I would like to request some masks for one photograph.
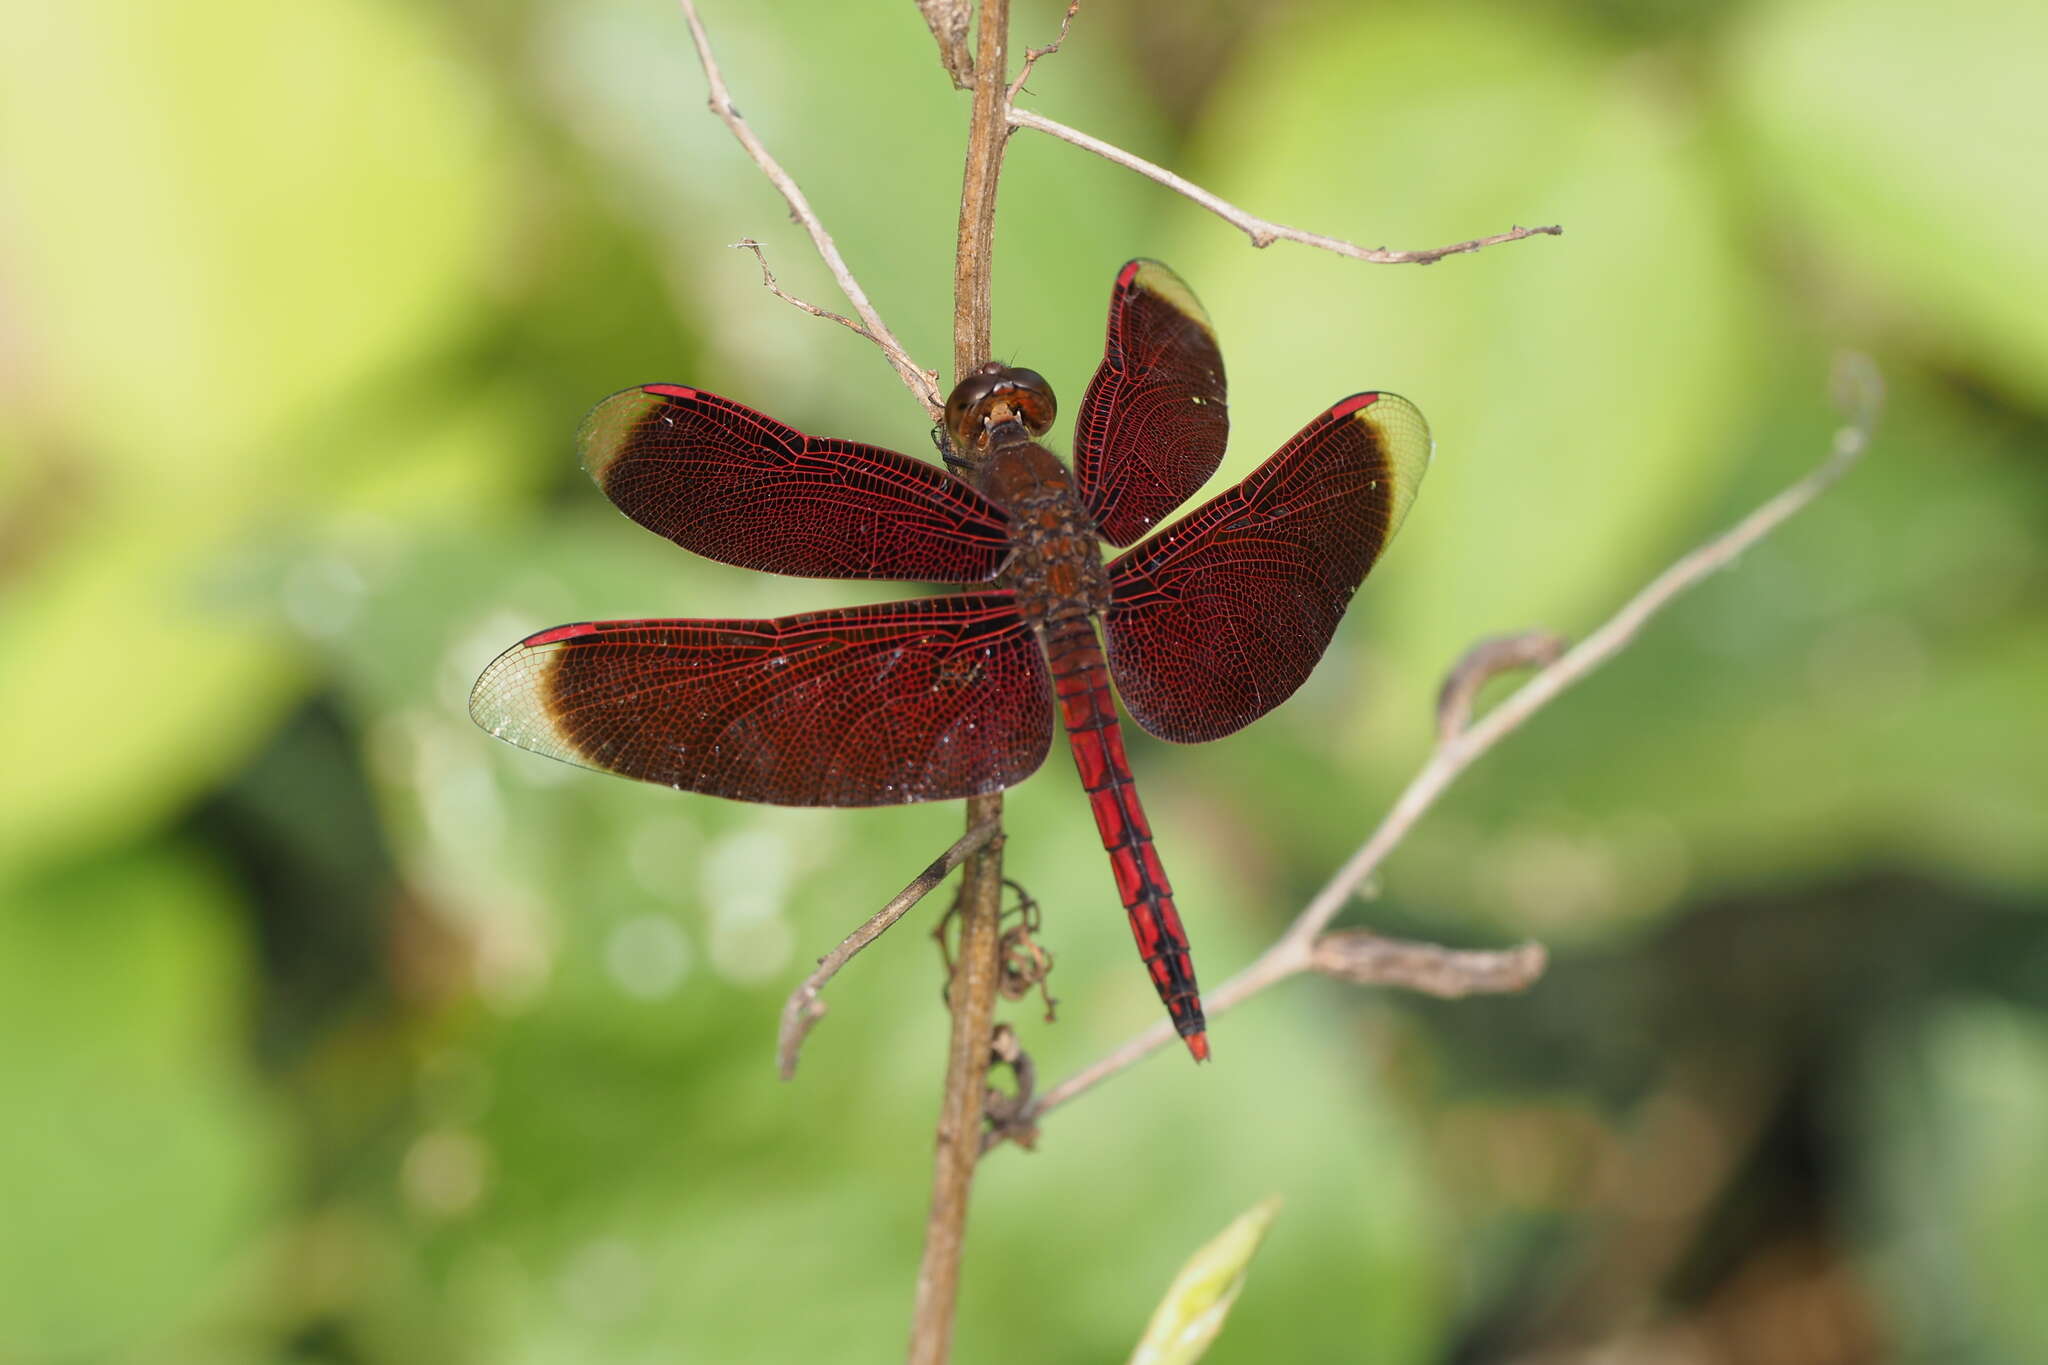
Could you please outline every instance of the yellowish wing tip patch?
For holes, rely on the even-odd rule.
[[[1389,508],[1387,539],[1392,540],[1413,504],[1434,456],[1434,440],[1425,418],[1414,404],[1398,394],[1380,392],[1348,400],[1339,409],[1357,403],[1351,415],[1372,429],[1387,459],[1392,477],[1393,494]]]
[[[1118,280],[1119,287],[1134,285],[1161,299],[1196,323],[1213,338],[1213,329],[1206,311],[1189,286],[1175,272],[1160,262],[1142,258],[1128,263]]]
[[[602,487],[606,473],[622,452],[633,433],[645,419],[648,412],[664,403],[668,397],[653,386],[623,389],[601,400],[586,416],[578,430],[577,447],[580,466]]]

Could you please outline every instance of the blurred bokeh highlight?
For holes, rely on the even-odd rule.
[[[1334,398],[1370,386],[1410,396],[1436,428],[1437,466],[1318,674],[1286,708],[1226,742],[1180,750],[1132,734],[1133,758],[1207,981],[1254,955],[1370,828],[1428,745],[1430,693],[1473,638],[1532,626],[1583,634],[1661,566],[1825,455],[1830,354],[1851,345],[1879,360],[1892,399],[1866,465],[1478,767],[1396,855],[1352,923],[1468,946],[1544,939],[1556,965],[1527,996],[1450,1004],[1298,982],[1215,1021],[1215,1065],[1162,1056],[1051,1119],[1038,1153],[999,1152],[978,1185],[959,1341],[963,1360],[1122,1359],[1178,1266],[1233,1216],[1273,1193],[1286,1201],[1211,1360],[1801,1365],[2048,1360],[2048,251],[2048,7],[2009,0],[1407,6],[1102,0],[1030,81],[1036,108],[1173,167],[1262,215],[1375,245],[1419,247],[1550,221],[1566,232],[1418,268],[1361,265],[1286,244],[1266,250],[1155,185],[1029,132],[1012,141],[998,229],[996,347],[1079,403],[1116,266],[1135,254],[1167,260],[1208,304],[1231,372],[1236,479]],[[576,469],[569,439],[588,405],[628,383],[673,379],[726,394],[811,430],[926,453],[927,422],[871,346],[772,299],[738,238],[759,238],[786,289],[842,306],[779,200],[712,117],[679,11],[664,0],[74,2],[15,7],[0,62],[0,1363],[890,1361],[901,1351],[922,1221],[944,1028],[932,901],[838,979],[794,1085],[773,1079],[775,1014],[807,965],[957,837],[958,806],[836,813],[749,808],[579,772],[493,742],[465,718],[466,688],[491,655],[532,628],[605,616],[778,614],[900,594],[892,587],[778,579],[701,563],[623,520]],[[705,3],[735,100],[809,194],[877,304],[922,364],[943,364],[964,113],[912,4]],[[1008,870],[1044,905],[1058,1023],[1030,1000],[1004,1010],[1051,1079],[1156,1018],[1072,771],[1059,756],[1009,799]],[[1015,46],[1051,38],[1063,5],[1019,4]]]

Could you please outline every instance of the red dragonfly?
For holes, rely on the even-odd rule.
[[[729,799],[795,806],[855,807],[965,798],[1014,786],[1043,763],[1059,713],[1146,970],[1195,1059],[1209,1051],[1189,945],[1127,762],[1110,680],[1139,726],[1165,741],[1200,742],[1235,733],[1296,691],[1322,655],[1349,600],[1404,518],[1431,457],[1431,437],[1417,408],[1392,393],[1355,393],[1320,414],[1249,477],[1105,564],[1098,542],[1135,543],[1208,481],[1223,457],[1228,426],[1222,361],[1206,315],[1188,287],[1162,264],[1138,259],[1120,269],[1110,301],[1106,353],[1081,402],[1072,471],[1040,443],[1056,412],[1053,391],[1037,372],[989,363],[962,380],[946,404],[947,469],[882,448],[808,435],[732,401],[682,385],[646,384],[604,399],[579,434],[583,466],[628,517],[702,556],[746,568],[810,577],[914,580],[975,586],[965,593],[763,619],[644,619],[559,625],[514,644],[482,673],[469,700],[477,724],[513,744],[570,763]]]

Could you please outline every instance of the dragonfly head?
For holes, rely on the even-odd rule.
[[[1037,372],[990,362],[973,371],[956,386],[946,405],[945,430],[964,454],[982,453],[1000,428],[1012,424],[1020,426],[1029,439],[1038,439],[1049,430],[1056,414],[1056,401],[1049,383]]]

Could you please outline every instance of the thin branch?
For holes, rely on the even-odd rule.
[[[1446,257],[1538,235],[1562,235],[1562,226],[1514,227],[1505,232],[1435,248],[1412,250],[1362,247],[1348,241],[1306,231],[1258,217],[1166,169],[1117,146],[1030,111],[1012,107],[1007,114],[1012,128],[1030,128],[1054,136],[1145,176],[1195,202],[1245,232],[1255,247],[1263,248],[1281,240],[1299,243],[1365,262],[1429,264]]]
[[[764,250],[757,241],[748,238],[728,245],[733,249],[748,249],[755,254],[761,269],[763,286],[777,298],[815,317],[840,324],[867,340],[881,344],[873,333],[856,321],[841,314],[814,305],[783,290],[765,259]]]
[[[1475,994],[1515,993],[1525,989],[1542,975],[1547,965],[1547,950],[1533,941],[1508,950],[1456,950],[1433,944],[1387,938],[1361,929],[1326,933],[1313,943],[1309,970],[1350,984],[1392,986],[1442,998],[1460,998]]]
[[[1830,453],[1824,462],[1717,537],[1676,561],[1574,648],[1541,670],[1483,718],[1442,738],[1372,835],[1311,901],[1276,942],[1204,1001],[1212,1018],[1288,976],[1315,969],[1320,937],[1329,923],[1463,771],[1550,702],[1627,647],[1651,619],[1684,592],[1726,566],[1832,486],[1866,452],[1882,402],[1882,383],[1874,364],[1862,355],[1843,355],[1836,362],[1835,390],[1849,420],[1835,435]],[[1171,1025],[1161,1022],[1046,1092],[1021,1120],[1028,1125],[1175,1039]]]
[[[1017,75],[1007,88],[1005,96],[1005,112],[1013,112],[1009,107],[1023,88],[1038,60],[1058,52],[1068,35],[1072,23],[1081,4],[1081,0],[1072,0],[1063,16],[1058,36],[1050,43],[1042,47],[1027,47],[1024,59]]]
[[[982,0],[979,22],[976,84],[966,149],[955,267],[954,361],[956,382],[988,359],[992,348],[990,302],[998,185],[1007,133],[1003,117],[1008,107],[1002,82],[1007,62],[1008,0]],[[1001,64],[992,76],[987,67],[991,61]]]
[[[1546,631],[1531,631],[1515,635],[1485,638],[1469,648],[1448,674],[1440,690],[1436,713],[1439,742],[1450,739],[1467,728],[1477,696],[1486,683],[1507,672],[1549,665],[1562,656],[1570,645],[1565,637]]]
[[[934,1153],[933,1188],[916,1288],[908,1358],[912,1365],[944,1365],[950,1356],[973,1175],[980,1155],[987,1105],[987,1077],[992,1058],[993,1021],[1000,980],[1001,842],[999,838],[969,860],[956,908],[961,928],[953,974],[946,989],[951,1021],[944,1087]],[[968,801],[969,822],[1000,824],[1001,793]]]
[[[961,924],[957,958],[947,994],[952,1022],[934,1159],[932,1195],[916,1289],[908,1356],[911,1365],[943,1365],[950,1358],[969,1198],[982,1144],[995,1009],[1001,978],[1002,841],[998,837],[964,867],[957,909]],[[990,352],[990,294],[997,190],[1007,130],[1004,120],[1009,0],[979,0],[972,112],[968,132],[957,233],[953,340],[956,380],[986,361]],[[1000,791],[967,801],[968,827],[1000,821],[1003,799]]]
[[[709,88],[708,108],[727,125],[746,152],[788,203],[793,217],[805,228],[818,252],[864,325],[860,329],[881,348],[892,367],[935,421],[942,414],[943,406],[935,375],[916,365],[875,309],[800,188],[763,145],[733,104],[692,0],[680,0]]]
[[[784,1005],[778,1037],[778,1070],[785,1081],[793,1078],[800,1050],[812,1026],[828,1011],[819,997],[825,985],[856,955],[898,921],[905,913],[933,890],[970,855],[978,851],[1000,832],[998,822],[986,822],[970,829],[871,918],[846,937],[792,993]]]

